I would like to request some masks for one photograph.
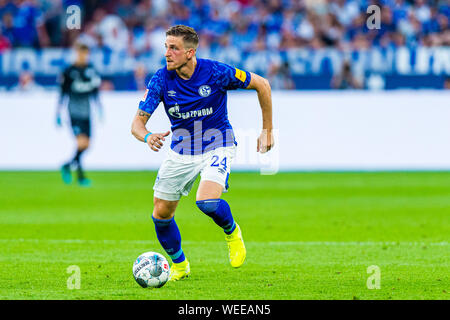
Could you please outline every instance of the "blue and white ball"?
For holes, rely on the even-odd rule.
[[[154,252],[147,252],[142,254],[138,257],[134,263],[133,268],[133,274],[136,281],[141,287],[145,288],[149,287],[154,288],[160,288],[168,281],[169,277],[170,268],[167,259],[162,255],[158,253]]]

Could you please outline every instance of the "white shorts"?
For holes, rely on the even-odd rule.
[[[161,199],[171,201],[175,201],[180,199],[182,195],[187,196],[192,188],[195,181],[200,173],[201,181],[206,180],[215,182],[223,186],[225,193],[228,188],[228,179],[230,172],[230,167],[236,152],[236,146],[218,148],[201,155],[182,155],[177,153],[170,149],[158,172],[153,189],[154,189],[154,196]]]

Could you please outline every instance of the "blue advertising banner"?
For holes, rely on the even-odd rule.
[[[335,49],[314,50],[298,49],[287,51],[269,51],[247,52],[232,47],[224,50],[198,51],[198,57],[218,60],[275,79],[281,71],[281,77],[292,79],[295,89],[331,89],[333,76],[339,75],[347,62],[351,67],[351,74],[360,79],[364,88],[390,89],[401,88],[443,88],[445,79],[450,78],[450,47],[384,48],[374,48],[363,51],[346,52]],[[14,49],[0,54],[0,87],[7,89],[15,83],[22,72],[31,72],[40,84],[46,86],[54,86],[58,75],[73,59],[73,54],[69,49],[49,48],[38,51],[31,49]],[[91,61],[104,78],[112,82],[115,90],[132,90],[137,88],[129,83],[134,77],[135,70],[142,65],[146,74],[150,75],[163,66],[165,62],[160,52],[150,51],[136,57],[129,55],[125,52],[115,52],[107,50],[92,50]]]

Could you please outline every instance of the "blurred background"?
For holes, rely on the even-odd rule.
[[[91,49],[91,61],[102,77],[101,98],[106,109],[104,127],[96,132],[99,146],[90,150],[86,162],[92,168],[139,168],[158,168],[159,157],[149,159],[129,135],[129,125],[149,78],[158,69],[164,66],[164,42],[166,29],[175,24],[186,24],[196,29],[200,37],[198,57],[218,60],[267,77],[273,88],[275,126],[280,129],[279,160],[283,169],[351,169],[372,168],[405,169],[450,168],[450,157],[441,145],[447,143],[449,131],[443,119],[448,119],[450,78],[450,3],[444,0],[210,0],[62,0],[0,0],[0,82],[2,122],[2,148],[4,155],[0,159],[0,168],[38,168],[55,169],[59,159],[73,151],[62,142],[70,139],[68,132],[56,132],[53,124],[60,72],[75,58],[71,49],[75,42],[86,43]],[[230,94],[230,121],[239,130],[259,130],[259,108],[256,97],[242,91]],[[33,158],[25,157],[19,145],[27,145],[27,137],[16,136],[14,142],[4,138],[17,128],[11,118],[20,118],[22,109],[28,107],[34,119],[27,125],[33,128],[41,146],[28,145],[26,154],[35,153]],[[74,18],[68,8],[73,5],[80,7],[81,16],[79,28],[68,28],[68,21]],[[167,130],[168,122],[163,113],[152,124],[156,129]],[[133,159],[111,162],[111,158],[122,156],[130,151]],[[114,145],[102,138],[118,132]],[[379,17],[367,9],[374,5],[379,8]],[[293,145],[304,152],[288,150]],[[244,161],[244,170],[254,165]]]
[[[196,29],[200,37],[199,55],[245,68],[269,78],[274,89],[376,89],[427,88],[443,89],[450,86],[450,56],[448,47],[450,43],[450,3],[445,0],[385,0],[379,1],[327,0],[127,0],[0,0],[0,51],[1,55],[0,86],[1,90],[12,90],[29,83],[34,75],[35,86],[50,88],[55,85],[58,71],[68,60],[66,50],[78,40],[92,47],[95,64],[104,77],[103,90],[143,90],[146,75],[163,66],[165,32],[171,25],[186,24]],[[70,16],[65,10],[71,5],[80,6],[82,15],[80,29],[68,29],[66,22]],[[369,15],[366,10],[371,4],[381,7],[379,29],[368,29],[367,22]]]

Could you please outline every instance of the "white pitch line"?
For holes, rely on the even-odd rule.
[[[307,246],[380,246],[384,245],[403,246],[448,246],[449,242],[445,241],[439,242],[425,242],[403,241],[398,242],[392,241],[271,241],[267,242],[259,241],[246,241],[246,244],[258,245]],[[52,243],[75,244],[152,244],[157,243],[157,240],[99,240],[77,239],[47,239],[20,238],[16,239],[0,239],[0,243],[15,243],[20,242],[41,243]],[[188,240],[182,242],[186,244],[211,243],[221,243],[221,241],[196,241]]]
[[[301,242],[303,241],[294,242],[290,241],[284,242],[280,241],[278,242],[265,242],[266,244],[273,245],[309,245],[313,246],[317,245],[318,246],[322,245],[333,246],[345,246],[349,245],[356,246],[374,246],[383,245],[418,246],[422,246],[426,245],[435,246],[446,246],[450,244],[446,241],[438,242],[425,242],[403,241],[398,242],[392,241],[309,241]]]

